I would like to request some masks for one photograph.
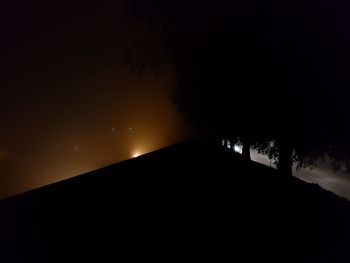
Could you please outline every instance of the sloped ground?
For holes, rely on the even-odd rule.
[[[330,160],[326,159],[325,161],[319,160],[316,161],[316,167],[310,167],[298,170],[296,169],[298,164],[294,164],[293,169],[293,175],[298,178],[306,182],[317,184],[322,188],[332,192],[341,197],[343,197],[349,201],[350,201],[350,173],[345,170],[345,167],[339,171],[333,171]],[[276,167],[272,162],[266,155],[260,154],[256,151],[252,149],[251,154],[252,160],[269,166]]]
[[[92,261],[96,262],[137,261],[205,261],[268,262],[348,262],[350,258],[347,250],[350,238],[350,207],[348,202],[314,185],[307,184],[295,178],[287,178],[278,174],[271,168],[252,162],[242,161],[241,156],[212,143],[201,141],[188,141],[133,159],[8,199],[0,201],[0,258],[1,262],[79,262]]]

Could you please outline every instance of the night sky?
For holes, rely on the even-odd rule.
[[[0,28],[1,36],[0,49],[1,57],[0,70],[1,99],[0,113],[0,198],[70,177],[150,151],[175,142],[184,137],[186,133],[181,117],[169,99],[174,83],[175,75],[170,66],[163,64],[156,71],[146,68],[141,74],[133,69],[125,58],[125,46],[132,41],[134,34],[142,32],[129,16],[122,5],[118,3],[89,4],[83,1],[11,1],[1,1],[0,16]]]
[[[273,130],[273,123],[288,123],[288,129],[282,124],[269,135],[280,132],[288,141],[300,137],[299,153],[304,153],[327,151],[332,156],[347,161],[350,168],[349,139],[350,125],[347,120],[350,113],[348,101],[349,96],[350,44],[348,6],[342,1],[288,1],[218,1],[104,0],[98,1],[44,0],[1,0],[0,5],[0,100],[0,198],[67,178],[157,149],[181,140],[191,133],[188,120],[191,114],[185,110],[176,94],[192,94],[196,103],[188,107],[197,109],[199,94],[203,97],[204,112],[201,117],[213,116],[229,126],[237,129],[237,116],[242,122],[255,123],[254,133],[258,124]],[[242,89],[232,89],[232,66],[236,63],[237,68],[250,62],[269,84],[248,94]],[[221,109],[222,104],[225,112],[218,115],[211,109]],[[287,108],[283,116],[279,108]],[[328,138],[320,143],[317,138]],[[239,114],[244,107],[246,112]],[[241,107],[237,112],[234,107]]]

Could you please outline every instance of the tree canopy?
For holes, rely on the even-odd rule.
[[[317,12],[310,9],[310,6],[295,2],[292,7],[288,4],[269,1],[265,3],[240,1],[203,1],[199,3],[176,1],[160,1],[154,0],[145,2],[134,0],[133,11],[141,20],[146,22],[161,33],[165,45],[171,57],[172,64],[178,76],[176,88],[172,97],[181,112],[196,126],[219,135],[239,139],[248,146],[252,146],[274,158],[278,167],[286,173],[291,173],[292,162],[297,161],[301,166],[310,165],[312,161],[326,153],[337,160],[348,160],[348,155],[345,145],[350,145],[348,137],[350,125],[343,125],[348,112],[344,98],[344,89],[349,83],[342,72],[348,67],[344,59],[340,61],[335,51],[338,43],[327,34],[327,29],[324,25],[315,23],[327,10],[321,9]],[[342,56],[349,58],[348,52],[343,51]],[[343,66],[341,72],[336,71]]]

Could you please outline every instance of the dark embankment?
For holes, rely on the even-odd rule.
[[[348,202],[314,185],[307,184],[297,179],[278,175],[274,170],[256,163],[243,161],[240,156],[217,145],[201,141],[190,141],[163,149],[155,152],[7,199],[0,202],[0,262],[78,262],[157,261],[166,262],[172,260],[181,261],[208,260],[212,262],[228,261],[239,262],[348,262],[350,258],[348,251],[350,236],[350,207]]]

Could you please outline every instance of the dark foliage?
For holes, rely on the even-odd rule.
[[[327,154],[336,160],[348,161],[347,145],[350,126],[343,123],[349,112],[344,108],[346,91],[345,86],[349,84],[343,71],[347,67],[348,51],[343,50],[341,59],[336,52],[341,36],[335,29],[336,24],[329,24],[333,29],[337,39],[329,36],[329,28],[323,23],[318,23],[323,16],[335,12],[342,14],[333,4],[330,9],[322,8],[315,10],[311,4],[297,1],[282,3],[274,1],[263,2],[253,1],[203,1],[199,2],[177,1],[134,1],[132,10],[140,18],[159,30],[163,36],[174,67],[178,75],[178,82],[173,97],[174,102],[195,127],[224,138],[239,138],[243,145],[251,145],[275,158],[278,167],[291,175],[291,166],[294,161],[298,162],[300,167],[310,165],[316,159]],[[271,147],[270,141],[277,142]],[[336,71],[343,67],[340,73]],[[335,120],[329,119],[335,116]]]

